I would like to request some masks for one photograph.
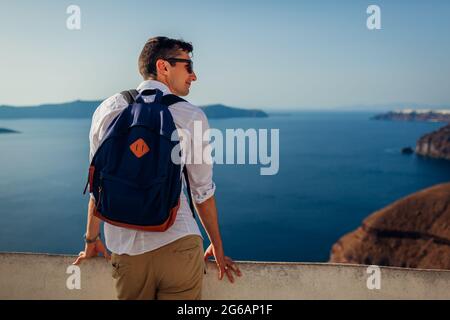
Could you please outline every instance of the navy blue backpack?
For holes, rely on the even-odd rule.
[[[181,171],[181,165],[174,163],[171,158],[172,151],[179,143],[178,136],[176,141],[170,140],[176,127],[168,107],[173,104],[184,100],[177,96],[169,94],[164,96],[159,89],[151,89],[139,93],[135,90],[125,91],[121,93],[128,102],[128,106],[112,121],[91,162],[88,179],[84,192],[85,193],[88,186],[95,199],[96,207],[93,214],[102,220],[114,225],[142,231],[165,231],[174,223],[180,204],[180,195],[182,188]],[[183,171],[185,178],[191,211],[194,216],[194,210],[186,167]],[[144,102],[143,95],[155,95],[154,101],[150,103]]]

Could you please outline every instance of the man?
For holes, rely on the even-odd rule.
[[[200,299],[205,260],[214,255],[221,280],[226,273],[230,283],[234,281],[233,273],[240,276],[241,272],[229,257],[225,256],[218,224],[217,213],[214,195],[215,185],[212,180],[212,162],[200,163],[187,161],[186,166],[193,198],[199,216],[211,242],[210,246],[203,252],[202,238],[197,224],[189,208],[186,197],[182,191],[180,197],[181,204],[174,224],[166,232],[150,232],[127,229],[104,222],[104,230],[106,245],[112,253],[111,258],[100,238],[100,219],[94,216],[95,201],[92,195],[89,202],[85,250],[81,252],[74,264],[78,264],[85,259],[102,254],[108,259],[112,260],[114,282],[119,299]],[[150,89],[160,89],[164,94],[187,95],[192,82],[197,80],[190,54],[193,50],[192,44],[160,36],[148,40],[143,49],[139,58],[139,70],[144,80],[136,90],[140,92]],[[122,94],[116,94],[103,102],[94,113],[90,134],[90,159],[92,159],[110,123],[128,104]],[[194,136],[194,122],[200,122],[204,131],[209,128],[207,118],[201,109],[185,101],[172,104],[169,109],[182,139],[202,139],[203,134]],[[182,152],[190,155],[202,152],[209,145],[203,139],[193,143],[181,143]],[[148,102],[152,102],[155,96],[144,96]],[[187,136],[182,136],[183,131],[187,132]],[[197,150],[191,147],[200,146]]]

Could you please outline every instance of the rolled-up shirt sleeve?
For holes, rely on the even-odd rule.
[[[188,152],[186,161],[186,166],[190,184],[193,200],[199,204],[205,201],[214,195],[216,187],[213,181],[213,164],[211,154],[211,150],[209,132],[209,124],[206,116],[200,108],[199,111],[191,122],[188,127],[190,134],[190,143],[188,147]]]

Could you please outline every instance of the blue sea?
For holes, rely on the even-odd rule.
[[[275,128],[280,130],[280,165],[278,174],[273,176],[260,176],[260,165],[215,165],[214,177],[221,230],[226,254],[238,260],[310,262],[324,262],[328,260],[332,245],[342,236],[358,227],[364,218],[396,200],[421,189],[450,180],[450,162],[401,154],[400,148],[414,145],[419,137],[444,125],[440,123],[376,121],[369,118],[374,114],[363,112],[298,112],[259,119],[250,118],[210,120],[210,126],[223,130],[230,128]],[[18,120],[0,120],[0,127],[16,130],[21,134],[0,134],[0,251],[35,252],[76,254],[83,249],[83,236],[85,229],[88,197],[82,195],[88,168],[88,135],[91,119],[22,119]]]

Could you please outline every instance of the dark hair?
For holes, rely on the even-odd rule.
[[[185,42],[182,40],[171,39],[166,37],[153,37],[148,40],[145,45],[140,54],[138,63],[139,71],[144,79],[152,78],[156,78],[157,74],[156,67],[156,61],[159,59],[165,59],[174,56],[180,49],[189,53],[193,52],[193,47],[191,43]]]

